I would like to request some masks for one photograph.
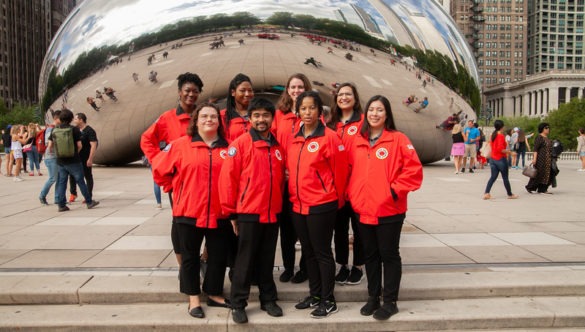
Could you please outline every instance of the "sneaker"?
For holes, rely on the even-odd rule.
[[[399,311],[397,307],[396,302],[392,302],[388,304],[385,303],[382,307],[378,309],[373,313],[373,317],[377,320],[388,320],[391,316],[395,314]]]
[[[69,201],[67,202],[72,203],[76,200],[77,196],[78,195],[71,194],[69,198]]]
[[[317,308],[311,312],[310,316],[313,318],[317,318],[318,319],[327,317],[332,314],[337,312],[338,310],[335,301],[332,301],[326,300],[321,302]]]
[[[579,172],[585,172],[585,169],[583,168],[576,170]]]
[[[292,277],[291,282],[294,283],[300,283],[305,282],[308,278],[307,272],[303,270],[300,270]]]
[[[92,200],[92,201],[87,204],[87,208],[90,209],[91,209],[97,206],[98,204],[99,206],[99,201]]]
[[[46,199],[47,198],[39,198],[40,203],[43,205],[49,205]]]
[[[157,204],[156,209],[161,210],[162,210],[162,204]]]
[[[269,316],[275,317],[279,317],[283,316],[283,312],[281,308],[273,301],[262,304],[261,305],[260,309],[267,312]]]
[[[462,168],[461,171],[461,173],[465,173],[465,168]]]
[[[380,303],[379,298],[375,297],[369,297],[367,302],[360,310],[360,314],[364,316],[371,316],[379,307],[380,309]]]
[[[293,271],[289,270],[285,270],[280,276],[279,278],[280,282],[289,282],[293,276]]]
[[[348,266],[342,265],[338,273],[335,278],[335,282],[342,285],[346,283],[350,275],[350,270],[346,267]]]
[[[246,312],[244,308],[239,308],[235,309],[232,309],[232,318],[235,323],[240,324],[246,323],[248,322],[248,318]]]
[[[65,212],[71,210],[66,206],[62,206],[64,207],[59,207],[58,210],[58,212]]]
[[[363,278],[363,271],[357,267],[353,266],[349,275],[349,277],[346,282],[347,285],[356,285],[360,284]]]
[[[19,176],[15,176],[13,180],[14,182],[18,182],[25,181]]]
[[[469,173],[474,173],[474,171],[471,167],[469,170]]]
[[[301,310],[318,306],[320,302],[320,298],[318,297],[312,296],[308,296],[303,300],[295,305],[295,309]]]

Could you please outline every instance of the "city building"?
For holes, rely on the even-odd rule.
[[[56,31],[67,15],[75,7],[75,0],[38,0],[32,1],[10,0],[2,0],[0,4],[0,97],[10,109],[16,103],[27,105],[38,103],[38,86],[39,74],[46,51]]]
[[[484,91],[486,106],[495,116],[519,116],[544,117],[551,111],[557,109],[562,104],[568,102],[573,98],[583,98],[585,93],[585,71],[583,66],[585,61],[584,47],[583,43],[584,33],[585,0],[533,0],[528,3],[527,58],[527,75],[525,81],[488,87]]]

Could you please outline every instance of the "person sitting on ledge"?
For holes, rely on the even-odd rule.
[[[414,109],[415,112],[417,113],[421,111],[421,110],[426,108],[427,107],[428,107],[429,102],[427,98],[428,97],[424,97],[424,98],[420,103],[419,101],[419,106]]]
[[[459,113],[454,113],[445,120],[439,125],[435,125],[437,129],[441,129],[449,131],[452,130],[455,124],[459,123],[459,115],[462,111],[457,112]]]

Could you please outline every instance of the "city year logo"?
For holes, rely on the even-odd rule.
[[[385,148],[379,148],[376,152],[376,157],[381,160],[385,159],[387,158],[389,154],[387,149]]]
[[[228,154],[229,153],[225,150],[221,150],[219,154],[222,159],[226,159],[226,158]]]
[[[309,152],[316,152],[319,148],[319,144],[316,142],[311,142],[308,146],[307,148]]]
[[[282,156],[280,150],[276,149],[274,153],[276,158],[280,161],[282,161]]]
[[[358,130],[357,126],[353,125],[355,126],[352,126],[348,128],[347,133],[348,135],[352,135],[352,136],[356,134]]]

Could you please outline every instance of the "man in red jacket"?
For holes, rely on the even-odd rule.
[[[167,144],[187,134],[187,129],[191,119],[191,115],[196,107],[196,102],[203,88],[203,83],[197,74],[187,72],[178,76],[178,85],[179,105],[175,108],[165,112],[142,134],[140,145],[143,152],[150,163],[158,153],[165,148]],[[179,265],[181,265],[181,256],[179,250],[179,245],[177,231],[174,221],[171,230],[171,237],[176,258]],[[168,191],[172,206],[172,187]]]
[[[278,231],[277,215],[282,210],[282,195],[284,188],[284,151],[270,131],[275,109],[271,102],[262,98],[255,98],[250,103],[248,110],[249,117],[252,128],[234,141],[228,149],[228,157],[223,164],[219,179],[220,197],[223,212],[229,214],[235,232],[239,237],[238,248],[231,288],[232,319],[237,323],[246,323],[248,319],[245,310],[250,291],[252,276],[257,278],[261,308],[271,316],[278,317],[283,315],[282,309],[276,304],[277,291],[272,272],[274,263]]]

